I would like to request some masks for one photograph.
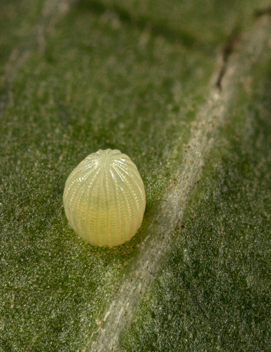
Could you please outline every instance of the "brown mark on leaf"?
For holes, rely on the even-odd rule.
[[[222,54],[222,60],[221,65],[216,83],[216,87],[220,89],[221,91],[222,87],[222,80],[226,72],[227,68],[228,61],[230,56],[233,52],[240,37],[240,31],[238,27],[235,27],[232,32],[226,44],[223,49]]]
[[[270,6],[260,9],[256,9],[254,12],[254,16],[256,17],[260,17],[266,15],[271,15],[271,5],[268,5]]]
[[[99,328],[102,328],[103,324],[104,326],[105,321],[103,319],[99,325]]]

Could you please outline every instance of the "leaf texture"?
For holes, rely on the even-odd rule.
[[[1,76],[0,119],[0,255],[0,351],[222,351],[268,351],[270,347],[270,206],[271,202],[270,105],[271,74],[270,59],[270,18],[267,14],[254,18],[253,11],[269,7],[268,1],[188,1],[57,0],[13,1],[3,0],[1,4],[0,72]],[[102,249],[86,244],[74,233],[65,216],[62,199],[65,182],[71,171],[90,153],[106,148],[117,149],[130,156],[137,166],[145,185],[147,205],[142,227],[130,242],[112,249]]]

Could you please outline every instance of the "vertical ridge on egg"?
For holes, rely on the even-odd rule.
[[[118,150],[105,149],[107,150],[100,150],[87,156],[72,172],[67,179],[65,186],[63,197],[64,207],[66,215],[70,224],[77,234],[86,241],[94,245],[101,246],[113,246],[122,244],[131,239],[141,225],[146,205],[146,200],[144,186],[143,182],[136,166],[129,157]]]

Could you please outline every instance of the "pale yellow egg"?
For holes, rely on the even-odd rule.
[[[65,212],[70,224],[77,234],[87,242],[97,246],[114,246],[122,244],[131,239],[135,234],[141,225],[146,205],[146,200],[144,186],[143,182],[136,166],[129,157],[118,150],[105,149],[107,150],[100,150],[87,156],[72,172],[69,176],[66,181],[63,198]]]

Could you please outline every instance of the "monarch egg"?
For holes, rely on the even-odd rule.
[[[65,212],[70,224],[77,234],[85,240],[93,245],[102,246],[114,246],[122,244],[133,237],[141,225],[146,204],[144,185],[140,175],[136,166],[129,157],[118,150],[105,149],[107,150],[100,150],[87,156],[71,173],[66,181],[63,198]]]

